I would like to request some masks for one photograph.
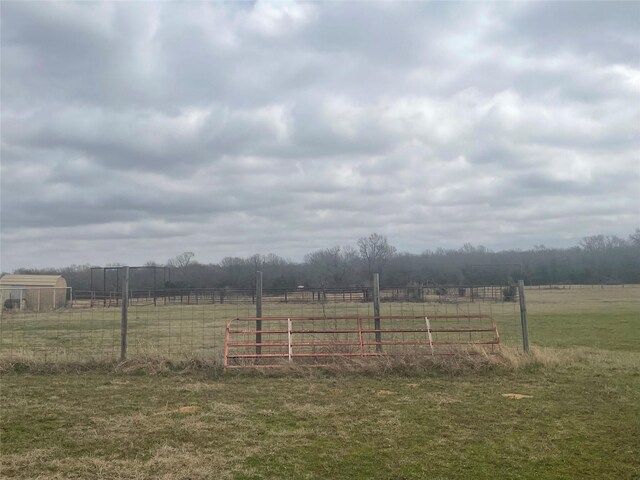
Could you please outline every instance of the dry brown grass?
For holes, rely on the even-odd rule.
[[[97,372],[127,374],[163,375],[172,373],[183,374],[199,372],[211,377],[242,375],[276,376],[289,375],[339,375],[356,373],[367,375],[436,373],[453,374],[496,370],[513,371],[535,368],[547,368],[604,364],[623,368],[640,364],[640,352],[613,352],[584,347],[568,348],[550,348],[533,346],[528,353],[512,348],[502,348],[501,353],[489,353],[480,348],[451,355],[399,354],[390,356],[337,358],[321,365],[305,364],[284,364],[271,368],[248,368],[225,371],[220,359],[193,358],[186,355],[182,358],[165,358],[159,355],[138,357],[124,362],[93,361],[89,362],[44,362],[37,357],[23,356],[0,359],[0,373],[23,372],[38,374]]]
[[[35,362],[28,374],[4,373],[1,378],[3,444],[0,466],[3,478],[33,479],[102,478],[185,480],[211,478],[413,478],[633,478],[639,429],[640,354],[578,349],[534,349],[527,355],[508,350],[499,355],[476,354],[445,357],[380,358],[325,368],[293,367],[289,369],[222,373],[217,363],[213,375],[207,363],[170,363],[157,358],[120,365],[102,365],[100,370],[40,375]]]
[[[60,457],[60,450],[55,448],[32,451],[27,454],[8,454],[2,460],[3,472],[10,472],[11,477],[36,480],[44,479],[51,480],[65,480],[70,478],[87,479],[108,479],[145,480],[151,478],[165,480],[202,480],[214,478],[226,479],[235,477],[229,467],[251,453],[252,449],[240,449],[235,454],[223,455],[214,454],[206,450],[196,449],[190,446],[174,447],[170,445],[162,445],[153,450],[149,459],[106,459],[89,456],[71,457]],[[52,473],[41,473],[35,476],[19,473],[29,471],[34,464],[46,464]],[[243,470],[237,469],[235,475]],[[73,472],[73,477],[69,476],[69,472]]]

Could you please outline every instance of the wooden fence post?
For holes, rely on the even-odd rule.
[[[522,330],[522,334],[523,348],[525,352],[529,351],[528,325],[527,320],[527,314],[525,294],[524,287],[524,280],[518,280],[518,291],[520,306],[521,326]]]
[[[129,287],[129,267],[125,266],[123,272],[122,298],[121,307],[122,307],[121,314],[121,346],[120,361],[125,361],[127,354],[127,337],[128,321]]]

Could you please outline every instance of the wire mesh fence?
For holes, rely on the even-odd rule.
[[[433,286],[415,285],[417,286],[390,287],[380,290],[380,301],[399,302],[438,302],[461,303],[508,301],[513,294],[510,286]],[[130,290],[128,294],[130,305],[188,305],[238,303],[256,303],[256,291],[247,289],[211,289],[194,289]],[[264,290],[262,296],[263,303],[359,303],[371,301],[373,293],[371,286],[356,287],[277,289]],[[118,306],[122,300],[122,292],[116,290],[76,291],[73,294],[72,304],[77,307]]]
[[[3,310],[0,316],[0,358],[26,358],[48,362],[86,360],[109,358],[116,358],[119,353],[120,343],[120,310],[112,308],[76,309],[70,308],[61,308],[50,311]]]
[[[127,358],[158,357],[169,359],[222,359],[224,349],[226,324],[230,319],[256,317],[256,290],[174,290],[157,291],[131,291],[127,307]],[[122,295],[115,292],[74,292],[73,300],[50,310],[3,308],[0,314],[0,359],[27,359],[46,362],[114,361],[121,357],[121,341]],[[522,347],[522,333],[517,292],[508,287],[424,287],[384,288],[380,290],[380,315],[385,316],[458,316],[485,315],[495,319],[502,345],[518,348]],[[322,318],[374,316],[373,291],[366,287],[339,289],[302,289],[265,291],[261,297],[261,312],[263,317],[311,317]],[[398,340],[409,340],[407,334]]]
[[[0,288],[0,303],[2,310],[28,311],[31,312],[44,312],[66,307],[71,306],[73,297],[71,288],[65,287],[27,287],[16,286],[12,287],[4,287]]]

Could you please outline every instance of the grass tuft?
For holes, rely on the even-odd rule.
[[[253,368],[225,370],[220,359],[193,358],[188,356],[167,358],[159,355],[140,356],[124,361],[67,361],[45,362],[36,357],[24,356],[0,359],[0,374],[13,373],[48,374],[90,373],[113,373],[127,375],[156,375],[205,373],[208,377],[235,376],[249,376],[269,377],[322,375],[335,376],[356,374],[366,376],[397,375],[404,376],[427,375],[459,375],[471,373],[480,374],[501,371],[534,371],[559,367],[586,367],[601,365],[624,368],[640,367],[638,361],[640,355],[636,352],[614,352],[582,347],[578,348],[562,349],[533,346],[528,354],[516,349],[503,348],[501,353],[487,353],[481,349],[449,355],[400,354],[382,357],[350,358],[337,358],[332,362],[320,366],[299,364],[286,364],[273,368]]]

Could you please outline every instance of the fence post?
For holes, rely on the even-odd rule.
[[[524,280],[518,280],[518,291],[520,306],[520,311],[522,334],[522,338],[524,351],[529,352],[528,326],[527,319],[527,314],[525,294],[524,287]]]
[[[381,335],[380,328],[381,330],[380,308],[380,297],[379,274],[374,272],[373,277],[373,304],[374,314],[375,318],[374,323],[376,343],[376,352],[382,352]]]
[[[256,314],[256,318],[262,318],[262,271],[256,271],[256,289],[255,296]],[[256,320],[256,344],[262,344],[262,336],[261,332],[262,328],[262,320]],[[256,345],[256,354],[259,355],[261,354],[261,346]]]
[[[122,307],[121,314],[121,348],[120,361],[125,361],[127,354],[127,336],[128,322],[129,278],[129,267],[125,266],[123,272],[122,298],[121,307]]]

